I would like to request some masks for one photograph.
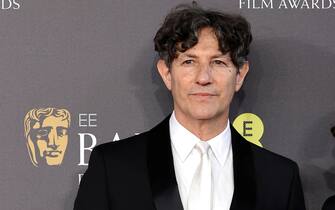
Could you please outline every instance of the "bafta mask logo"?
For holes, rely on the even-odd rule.
[[[24,119],[24,129],[26,141],[26,144],[31,161],[34,166],[38,167],[39,165],[43,165],[56,166],[61,164],[63,160],[66,150],[68,143],[68,131],[70,124],[71,119],[69,111],[65,109],[52,108],[48,108],[32,109],[26,115]]]

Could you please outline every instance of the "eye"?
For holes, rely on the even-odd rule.
[[[182,63],[182,64],[189,65],[194,63],[194,60],[188,59],[189,60],[184,60]]]
[[[57,128],[57,135],[61,137],[62,137],[68,134],[68,130],[65,128]]]
[[[213,64],[218,65],[225,65],[226,66],[227,65],[224,61],[220,60],[215,60],[214,59]]]
[[[47,136],[48,136],[49,132],[49,131],[50,130],[46,129],[41,128],[43,129],[38,129],[36,135],[37,138],[41,138]]]

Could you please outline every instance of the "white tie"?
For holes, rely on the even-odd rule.
[[[209,146],[208,142],[198,142],[194,148],[195,152],[200,156],[200,160],[197,168],[193,177],[192,182],[189,193],[188,201],[187,206],[188,206],[187,210],[211,210],[211,206],[212,202],[211,200],[212,188],[211,165],[208,154]]]

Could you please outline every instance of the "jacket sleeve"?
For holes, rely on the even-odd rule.
[[[290,192],[289,197],[288,210],[306,210],[303,191],[300,178],[298,165],[295,162],[294,167],[293,178],[291,182]]]
[[[81,180],[79,188],[76,199],[74,205],[74,210],[91,210],[95,209],[100,210],[108,210],[108,202],[107,180],[104,160],[103,155],[101,151],[99,151],[99,147],[95,147],[92,152],[90,158],[88,167],[86,171]]]

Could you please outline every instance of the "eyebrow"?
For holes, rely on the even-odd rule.
[[[57,128],[65,129],[69,129],[66,127],[62,126],[58,126],[55,128],[59,129]]]
[[[52,126],[43,126],[39,128],[37,129],[52,129]]]
[[[226,54],[218,53],[220,54],[216,54],[210,57],[213,58],[222,58],[220,57],[226,58],[230,58],[227,52]],[[198,56],[194,54],[188,53],[184,53],[179,56],[185,57],[196,58],[198,58]]]
[[[194,58],[198,58],[198,56],[194,55],[196,54],[185,53],[180,55],[183,57],[189,57]]]
[[[226,58],[230,59],[230,57],[228,53],[224,54],[220,53],[222,54],[218,54],[211,57],[214,58]]]
[[[38,129],[51,129],[55,127],[52,126],[44,126],[40,128]],[[61,126],[55,126],[56,129],[60,128],[65,129],[69,129],[67,127]]]

